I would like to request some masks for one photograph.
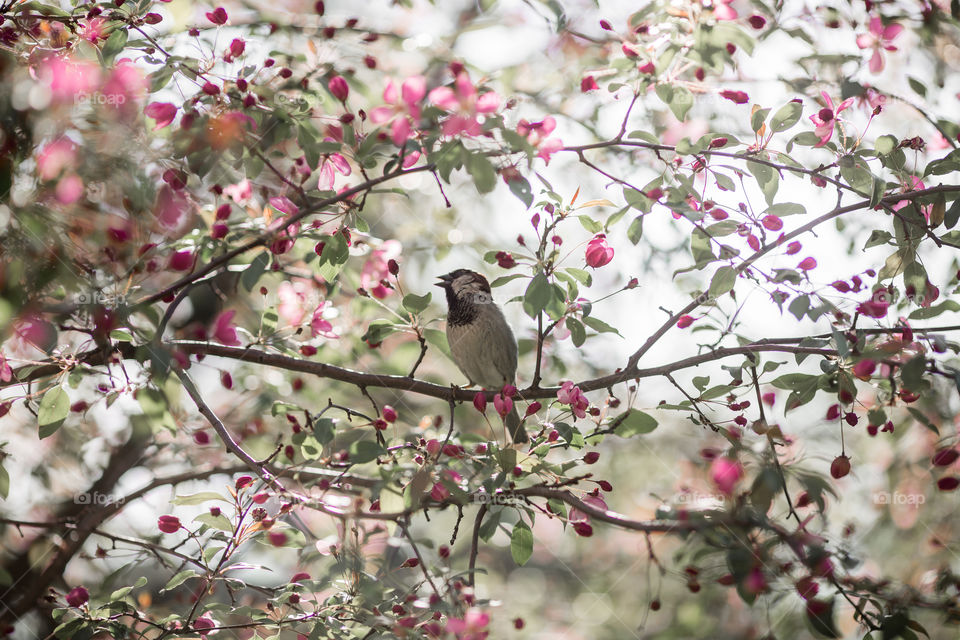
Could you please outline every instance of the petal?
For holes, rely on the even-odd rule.
[[[430,91],[429,96],[430,101],[442,108],[448,110],[453,110],[459,107],[459,103],[452,89],[448,87],[438,87]]]
[[[890,41],[897,37],[903,30],[903,26],[896,23],[892,23],[883,29],[882,36],[884,40]]]
[[[551,116],[546,116],[542,122],[542,127],[543,135],[547,136],[555,130],[556,126],[556,120]]]
[[[299,210],[298,206],[295,204],[285,196],[277,196],[269,199],[269,204],[274,208],[283,213],[291,215],[296,214]]]
[[[821,91],[821,95],[823,98],[826,104],[831,111],[834,111],[834,105],[830,96],[826,91]]]
[[[883,70],[884,66],[884,60],[882,55],[879,49],[874,51],[873,55],[870,60],[869,67],[870,71],[874,73],[878,73]]]
[[[335,153],[330,155],[330,161],[334,168],[342,175],[347,176],[351,175],[352,171],[351,167],[344,157],[340,154]]]
[[[871,34],[861,34],[857,36],[856,41],[857,46],[861,49],[871,48],[874,44],[876,42],[876,38]]]
[[[391,104],[395,104],[397,101],[397,95],[396,88],[392,80],[388,80],[383,92],[383,99],[385,103]]]
[[[875,14],[871,19],[869,23],[869,31],[873,34],[879,37],[882,36],[883,30],[883,26],[882,21],[880,17]]]
[[[407,139],[410,138],[411,128],[410,124],[406,117],[398,117],[393,123],[391,130],[391,138],[395,145],[402,146]]]
[[[416,163],[419,159],[421,155],[420,151],[414,151],[405,156],[402,164],[403,168],[408,168]]]
[[[466,73],[461,72],[455,80],[456,93],[465,101],[472,99],[476,96],[476,90]]]
[[[496,92],[490,91],[479,97],[476,104],[476,111],[479,113],[487,113],[496,111],[499,106],[500,98]]]
[[[840,103],[836,110],[834,114],[839,114],[839,113],[852,105],[854,100],[853,98],[849,98]]]
[[[375,124],[381,124],[390,120],[394,116],[395,110],[391,107],[383,106],[381,107],[377,107],[370,111],[370,115],[371,121]]]
[[[413,76],[406,79],[403,84],[401,90],[403,102],[410,107],[422,100],[426,94],[426,79],[422,76]]]

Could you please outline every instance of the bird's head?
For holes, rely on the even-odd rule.
[[[434,284],[444,289],[448,294],[448,300],[451,296],[459,300],[468,300],[474,303],[492,303],[491,287],[485,277],[479,273],[466,269],[458,269],[447,274],[438,277],[439,282]]]

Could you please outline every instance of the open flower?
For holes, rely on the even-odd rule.
[[[495,112],[499,106],[500,98],[495,92],[491,91],[479,95],[476,88],[471,82],[467,73],[462,71],[456,77],[453,88],[444,86],[435,88],[429,92],[429,100],[443,109],[453,113],[443,122],[442,133],[446,136],[453,136],[463,134],[470,136],[476,136],[482,134],[482,128],[477,115]]]
[[[832,99],[824,90],[821,94],[827,106],[821,109],[817,113],[810,116],[810,120],[815,124],[815,133],[821,139],[814,147],[822,147],[831,139],[839,113],[851,106],[854,98],[849,98],[841,102],[839,106],[835,108]]]
[[[486,629],[490,621],[490,617],[487,613],[475,608],[471,608],[465,613],[464,618],[450,618],[447,622],[446,627],[446,631],[456,635],[457,640],[483,640],[487,637],[488,633]]]
[[[390,239],[384,242],[381,247],[373,250],[361,270],[361,286],[374,297],[380,299],[386,298],[393,290],[383,285],[380,281],[387,279],[389,275],[389,268],[388,263],[390,259],[394,259],[400,255],[402,246],[398,241]]]
[[[84,23],[79,33],[80,37],[95,45],[99,41],[107,38],[105,31],[106,19],[99,17],[94,17]]]
[[[530,122],[522,118],[517,127],[517,133],[525,137],[532,146],[538,149],[538,156],[548,164],[552,154],[560,150],[563,146],[562,140],[556,137],[552,138],[548,137],[556,127],[556,120],[551,116],[547,116],[542,121]]]
[[[383,99],[387,106],[375,107],[370,113],[371,121],[375,124],[391,123],[391,139],[397,147],[402,147],[406,141],[414,136],[414,127],[420,120],[420,103],[426,94],[426,79],[422,76],[411,76],[404,80],[401,86],[399,94],[395,85],[392,80],[388,80],[383,92]]]
[[[868,33],[857,36],[856,40],[857,46],[861,49],[872,49],[873,53],[869,62],[869,68],[871,72],[878,73],[883,70],[885,63],[882,50],[896,51],[897,47],[892,44],[893,40],[903,31],[902,25],[894,23],[884,27],[881,18],[874,15],[870,20]]]
[[[560,403],[569,405],[575,416],[579,418],[586,418],[586,410],[589,406],[589,402],[581,390],[571,381],[565,381],[558,392],[557,397]]]
[[[218,315],[215,321],[214,326],[213,337],[224,345],[235,346],[240,344],[237,334],[236,326],[233,324],[232,320],[236,312],[235,310],[227,310]]]

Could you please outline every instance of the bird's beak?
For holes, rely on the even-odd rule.
[[[448,287],[452,280],[449,273],[438,277],[439,282],[434,283],[434,285],[442,288]]]

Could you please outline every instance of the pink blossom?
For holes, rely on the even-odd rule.
[[[581,79],[581,92],[585,93],[591,91],[600,89],[594,77],[589,75]]]
[[[223,189],[223,194],[231,198],[240,205],[244,205],[252,196],[252,187],[250,182],[248,179],[244,179],[235,184],[229,185]]]
[[[710,469],[711,477],[713,482],[721,492],[727,495],[731,495],[736,484],[744,476],[743,468],[740,463],[736,460],[724,457],[718,457],[713,462]]]
[[[143,73],[130,59],[124,58],[116,64],[100,90],[105,102],[126,117],[132,117],[139,114],[137,103],[147,90],[148,83]]]
[[[62,137],[44,146],[37,156],[37,162],[38,174],[41,180],[51,180],[59,176],[63,169],[72,167],[76,165],[76,157],[77,145],[67,137]]]
[[[505,394],[499,393],[494,396],[493,401],[495,409],[502,419],[509,414],[513,408],[513,400]]]
[[[324,318],[324,310],[329,301],[322,301],[316,308],[312,314],[310,324],[312,337],[321,336],[330,339],[335,339],[339,337],[333,330],[333,326],[328,320]]]
[[[87,61],[76,61],[70,58],[63,58],[51,56],[42,63],[40,74],[49,84],[54,99],[61,102],[74,99],[78,96],[91,93],[99,83],[100,75],[100,66]]]
[[[232,346],[236,346],[240,344],[237,334],[237,330],[232,320],[236,312],[235,310],[227,310],[220,313],[215,320],[214,325],[213,337],[219,342],[225,345]]]
[[[75,174],[70,173],[59,180],[55,188],[55,195],[58,202],[65,205],[71,204],[80,199],[84,191],[84,184],[81,178]]]
[[[420,103],[426,94],[426,79],[422,76],[411,76],[404,80],[399,95],[392,80],[388,80],[383,93],[383,99],[387,106],[376,107],[370,113],[371,121],[375,124],[391,123],[391,138],[395,145],[402,147],[405,141],[414,137],[414,127],[420,120]]]
[[[881,289],[873,295],[871,299],[858,305],[857,312],[865,316],[879,319],[886,316],[890,303],[889,298],[886,294],[885,290]]]
[[[164,184],[158,189],[153,211],[154,215],[162,227],[169,232],[177,231],[183,226],[187,219],[187,212],[191,202],[181,191],[174,189],[169,184]]]
[[[80,37],[94,44],[102,39],[106,39],[105,27],[106,19],[99,17],[95,17],[85,22],[82,27],[79,33]]]
[[[454,136],[460,134],[475,136],[482,134],[482,127],[478,119],[478,114],[482,114],[495,112],[499,106],[500,100],[499,96],[492,91],[479,95],[466,72],[460,72],[454,82],[454,89],[446,86],[436,88],[430,91],[429,96],[430,101],[443,109],[453,113],[443,122],[442,133],[446,136]]]
[[[299,207],[285,196],[278,196],[269,199],[269,204],[274,208],[282,213],[290,215],[294,215],[299,211]]]
[[[361,286],[376,298],[381,299],[386,298],[393,290],[380,283],[389,277],[388,260],[396,258],[401,254],[402,246],[399,241],[391,239],[384,242],[380,247],[373,250],[361,270]]]
[[[839,113],[851,106],[853,98],[845,99],[835,110],[833,101],[824,90],[821,94],[827,106],[821,109],[817,113],[810,116],[810,120],[815,124],[815,134],[821,139],[814,147],[822,147],[831,139]]]
[[[813,270],[817,265],[817,261],[812,257],[806,257],[798,264],[798,268],[804,271]]]
[[[171,124],[176,116],[177,110],[176,106],[170,103],[153,102],[145,107],[145,114],[156,121],[156,123],[153,130],[157,130],[165,127]]]
[[[0,352],[0,381],[6,382],[10,382],[13,377],[13,371],[5,355]]]
[[[216,627],[216,622],[211,618],[209,614],[205,614],[197,618],[193,623],[193,628],[200,636],[205,637],[210,633],[210,630]]]
[[[352,169],[350,165],[344,157],[338,153],[333,153],[324,157],[319,169],[318,186],[322,186],[330,189],[334,189],[335,177],[335,172],[345,176],[351,175]],[[328,138],[324,141],[332,141],[332,139]]]
[[[574,507],[571,507],[568,512],[568,521],[572,523],[579,522],[590,522],[590,518],[588,514]],[[602,511],[608,511],[609,508],[601,496],[593,496],[587,495],[583,500],[583,502]]]
[[[485,630],[490,621],[489,615],[479,609],[471,608],[465,613],[464,618],[449,618],[446,625],[446,631],[456,635],[457,640],[484,640],[489,633]]]
[[[713,10],[714,16],[717,20],[735,20],[738,16],[738,12],[729,5],[734,1],[732,0],[719,0],[715,1]]]
[[[615,250],[607,245],[605,234],[596,234],[588,243],[585,253],[585,258],[587,265],[593,268],[599,268],[609,263],[613,258]]]
[[[520,120],[517,129],[518,134],[526,137],[529,144],[538,150],[538,156],[548,164],[552,154],[560,150],[563,146],[562,139],[549,137],[556,126],[556,120],[551,116],[547,116],[542,121],[530,122],[524,119]]]
[[[869,63],[869,68],[872,73],[878,73],[884,69],[885,62],[881,50],[896,51],[897,47],[892,44],[893,40],[902,32],[903,27],[897,23],[893,23],[884,27],[881,18],[875,15],[870,20],[868,33],[856,36],[856,44],[861,49],[872,49],[873,53]]]
[[[562,404],[569,405],[575,416],[579,418],[586,418],[586,410],[589,406],[589,402],[581,390],[571,381],[562,382],[561,388],[557,394],[558,401]]]
[[[222,25],[226,23],[228,19],[228,15],[225,9],[221,7],[217,7],[213,12],[206,12],[206,16],[209,21],[214,24],[218,25]]]
[[[300,325],[306,312],[307,296],[313,293],[302,280],[291,281],[285,280],[279,286],[277,291],[278,301],[277,311],[279,318],[289,325],[294,326]]]

